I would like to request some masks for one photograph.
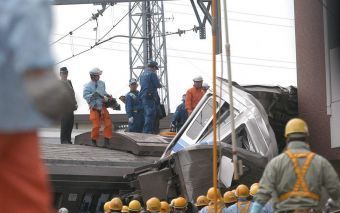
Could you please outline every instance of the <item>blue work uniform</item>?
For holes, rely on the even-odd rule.
[[[125,105],[125,107],[128,118],[133,117],[133,121],[131,124],[129,121],[128,126],[128,131],[131,132],[140,132],[140,134],[143,130],[144,122],[144,118],[142,102],[140,99],[139,95],[139,91],[130,91],[130,92],[126,94]]]
[[[27,1],[12,0],[8,1],[1,1],[0,12],[0,77],[0,132],[5,133],[24,132],[36,130],[39,127],[45,126],[51,123],[39,112],[38,112],[30,99],[27,95],[24,87],[23,76],[26,72],[35,69],[43,69],[52,71],[54,61],[50,52],[50,42],[49,37],[52,25],[51,16],[51,12],[48,1]]]
[[[89,105],[90,108],[95,108],[93,109],[101,110],[103,106],[103,97],[106,95],[108,95],[106,91],[105,83],[103,81],[99,80],[97,82],[93,81],[91,81],[84,86],[83,94],[83,98],[86,100]],[[96,93],[98,93],[98,95],[93,95]]]
[[[186,121],[188,117],[188,115],[187,111],[185,107],[185,103],[184,101],[179,105],[178,105],[174,114],[173,115],[171,124],[176,127],[176,131],[179,131],[183,125]]]
[[[238,199],[238,202],[227,208],[227,209],[226,213],[246,213],[250,212],[251,208],[253,204],[253,202],[249,201],[248,202],[246,198],[242,198]]]
[[[155,121],[157,118],[157,110],[158,112],[160,102],[157,90],[157,89],[162,87],[156,73],[149,68],[146,68],[140,77],[140,83],[141,87],[140,96],[142,101],[144,112],[144,123],[143,132],[151,134],[155,133]]]

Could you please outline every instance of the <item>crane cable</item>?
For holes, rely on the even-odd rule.
[[[216,112],[216,46],[217,42],[216,38],[217,28],[216,9],[217,3],[216,5],[217,0],[212,0],[212,31],[212,72],[213,86],[212,84],[213,90],[213,102],[212,107],[213,121],[213,171],[213,179],[214,195],[215,193],[214,200],[214,212],[217,213],[217,202],[218,198],[217,185],[217,136],[216,121],[217,117]]]
[[[239,179],[238,162],[236,146],[236,136],[235,129],[234,110],[232,80],[231,59],[229,36],[228,23],[227,0],[223,1],[224,13],[225,36],[225,47],[227,64],[228,78],[229,94],[231,121],[232,144],[233,168],[234,166],[234,179],[237,180]]]

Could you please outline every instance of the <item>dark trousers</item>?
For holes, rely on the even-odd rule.
[[[133,119],[134,119],[133,123],[129,123],[128,126],[128,131],[131,132],[136,132],[141,133],[143,132],[144,120],[144,115],[142,111],[140,111],[138,112],[133,114]]]
[[[71,139],[71,135],[74,123],[74,114],[73,112],[62,115],[61,124],[60,138],[61,144],[72,144]]]

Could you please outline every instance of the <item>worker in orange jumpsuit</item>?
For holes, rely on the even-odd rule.
[[[200,76],[197,77],[193,79],[194,83],[193,87],[188,90],[186,94],[185,105],[185,107],[188,113],[188,115],[190,115],[201,99],[204,95],[205,93],[202,87],[203,82],[203,78]]]
[[[93,146],[97,146],[97,141],[99,137],[99,132],[101,124],[100,123],[102,120],[104,123],[104,146],[109,148],[109,141],[112,136],[112,122],[108,111],[104,103],[108,101],[108,95],[105,89],[105,84],[103,81],[99,80],[102,73],[101,69],[95,68],[89,72],[91,79],[91,81],[84,86],[83,96],[89,105],[90,109],[90,119],[93,125],[91,135],[91,143]]]
[[[51,30],[51,11],[48,1],[2,1],[0,5],[0,76],[0,155],[0,200],[1,212],[8,213],[53,213],[51,194],[47,173],[40,156],[40,150],[37,129],[48,125],[51,119],[57,122],[62,114],[72,111],[72,98],[66,87],[58,79],[53,70],[54,61],[50,51],[49,38]]]

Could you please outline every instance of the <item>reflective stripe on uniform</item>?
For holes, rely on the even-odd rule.
[[[249,209],[251,202],[249,201],[244,202],[240,201],[238,202],[237,203],[237,207],[240,213],[247,213]],[[247,205],[244,207],[240,205],[242,205],[245,204]]]
[[[320,200],[320,196],[310,191],[308,185],[305,180],[305,176],[315,155],[316,154],[311,152],[303,153],[293,153],[289,150],[288,150],[284,153],[292,160],[294,168],[294,171],[297,177],[297,180],[294,186],[292,191],[290,192],[285,193],[279,196],[279,200],[280,202],[286,200],[291,197],[295,197],[297,196],[309,198],[315,200]],[[298,160],[298,158],[307,158],[302,166],[303,167],[299,167]]]

